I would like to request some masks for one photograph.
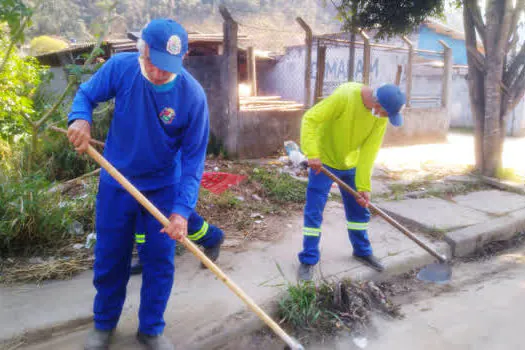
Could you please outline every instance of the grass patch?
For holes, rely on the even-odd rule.
[[[517,174],[515,170],[511,168],[502,168],[497,171],[496,176],[498,179],[507,181],[516,182],[522,183],[525,179],[524,177],[518,174]]]
[[[477,191],[487,190],[491,187],[481,182],[446,182],[440,181],[438,182],[427,180],[416,181],[406,184],[392,184],[389,186],[390,192],[384,193],[379,197],[383,199],[398,200],[406,199],[408,194],[412,195],[411,198],[421,198],[436,197],[448,200],[454,196],[466,194]]]
[[[279,302],[279,315],[282,321],[289,327],[306,338],[315,338],[334,334],[339,331],[344,330],[357,333],[364,332],[370,326],[371,316],[374,311],[392,317],[402,317],[399,307],[390,301],[381,287],[370,281],[356,282],[349,280],[344,280],[333,283],[323,283],[317,286],[311,282],[304,282],[294,285],[289,283],[286,294]]]
[[[306,191],[307,184],[294,178],[288,174],[284,173],[279,173],[266,169],[254,169],[250,177],[253,180],[259,182],[262,186],[267,197],[279,203],[284,203],[288,202],[297,203],[305,201]]]

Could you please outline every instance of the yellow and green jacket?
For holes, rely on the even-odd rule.
[[[309,159],[319,158],[322,163],[339,170],[347,170],[356,167],[356,186],[358,191],[371,191],[371,178],[372,168],[378,152],[381,146],[389,118],[380,118],[374,117],[364,104],[361,95],[361,90],[364,85],[359,83],[349,82],[338,87],[333,94],[318,103],[306,112],[302,119],[301,132],[301,150]]]

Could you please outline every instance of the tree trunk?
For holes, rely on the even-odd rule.
[[[512,2],[508,0],[488,0],[486,10],[485,23],[483,25],[477,1],[465,1],[463,11],[469,71],[469,89],[472,113],[474,117],[476,135],[475,139],[476,161],[476,169],[486,176],[495,177],[502,165],[502,159],[503,145],[506,134],[506,119],[510,97],[503,89],[503,76],[508,46],[506,39],[511,28],[512,16]],[[477,33],[483,40],[485,52],[485,58],[477,49]]]
[[[477,171],[482,171],[483,167],[483,150],[482,143],[484,136],[484,114],[485,110],[484,101],[484,82],[482,68],[477,63],[471,51],[467,49],[468,69],[468,80],[471,111],[475,127],[475,162]],[[464,23],[467,47],[475,50],[476,46],[476,33],[470,9],[465,3],[463,10]]]
[[[495,177],[502,164],[502,160],[503,142],[506,134],[502,104],[502,85],[506,43],[503,39],[503,34],[508,32],[509,18],[507,10],[509,0],[493,0],[488,3],[486,18],[486,52],[485,67],[486,71],[485,80],[485,129],[483,143],[483,160],[482,174],[491,177]]]

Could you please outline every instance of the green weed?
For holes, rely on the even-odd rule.
[[[291,202],[296,203],[304,202],[306,193],[306,183],[295,179],[288,174],[284,173],[279,174],[275,172],[264,169],[255,169],[251,174],[250,178],[260,183],[266,193],[267,197],[281,203]]]

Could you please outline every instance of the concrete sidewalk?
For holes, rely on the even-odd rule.
[[[0,339],[11,339],[29,331],[29,340],[36,338],[41,342],[32,349],[81,349],[91,313],[94,291],[91,281],[92,273],[88,272],[68,281],[47,283],[40,286],[30,285],[0,289],[0,306],[3,311],[0,315]],[[225,343],[230,335],[240,331],[245,332],[261,327],[262,323],[238,298],[209,271],[200,269],[198,261],[189,252],[178,258],[174,289],[165,316],[167,323],[166,333],[181,349],[205,349]],[[374,217],[371,223],[370,234],[375,252],[387,266],[387,272],[380,274],[351,259],[352,252],[346,230],[346,222],[342,204],[329,201],[325,213],[322,243],[322,259],[316,272],[316,278],[347,277],[358,279],[372,279],[402,273],[435,260],[415,244],[380,218]],[[279,242],[249,244],[248,250],[236,253],[225,251],[221,256],[219,265],[228,276],[269,313],[274,313],[279,295],[285,292],[286,281],[296,282],[297,254],[302,245],[302,217],[297,215],[289,218],[280,218],[284,236]],[[141,277],[137,276],[132,278],[128,286],[128,295],[116,338],[115,349],[140,349],[134,339],[137,321]],[[443,254],[449,254],[448,245],[437,241],[436,247]],[[47,337],[52,338],[47,344],[40,341]],[[68,336],[56,337],[61,330]],[[81,325],[81,329],[73,332],[72,328]],[[279,272],[278,266],[282,269],[284,276]]]
[[[430,198],[412,199],[397,201],[385,201],[377,203],[380,207],[401,221],[409,224],[413,227],[418,227],[427,232],[434,232],[434,234],[441,235],[450,246],[452,255],[458,257],[470,255],[491,241],[509,239],[517,233],[525,231],[525,196],[513,193],[497,190],[489,190],[470,193],[453,197],[448,200],[434,197]]]

